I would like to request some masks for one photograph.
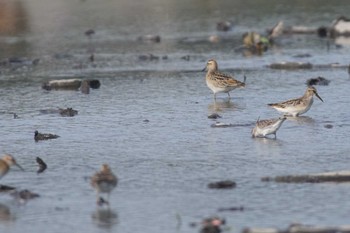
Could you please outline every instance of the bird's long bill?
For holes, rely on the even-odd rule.
[[[202,72],[206,71],[206,66],[205,68],[201,70]]]
[[[20,164],[15,163],[15,165],[23,171],[25,170],[19,165]]]
[[[315,92],[315,95],[323,102],[324,102],[322,98],[319,96],[317,92]]]

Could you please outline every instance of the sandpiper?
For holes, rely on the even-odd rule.
[[[208,87],[213,91],[214,95],[214,99],[216,100],[216,93],[218,93],[223,92],[228,94],[229,98],[230,98],[230,96],[229,92],[239,87],[241,88],[245,87],[245,83],[237,80],[233,78],[234,77],[222,73],[218,71],[218,66],[217,62],[213,59],[212,59],[208,61],[206,66],[203,70],[203,71],[207,70],[206,78],[206,82]]]
[[[311,107],[313,103],[313,95],[315,95],[323,102],[322,98],[318,95],[316,88],[312,86],[310,86],[306,89],[305,93],[302,97],[289,100],[280,103],[276,103],[268,104],[268,106],[270,106],[274,108],[285,115],[296,117],[308,111]]]
[[[285,116],[275,119],[258,120],[256,123],[256,124],[252,131],[252,137],[266,137],[267,135],[274,134],[276,139],[276,133],[277,131],[285,120],[286,120],[286,116]]]
[[[19,165],[18,165],[16,161],[13,157],[14,156],[8,155],[10,154],[5,154],[0,160],[0,178],[1,178],[6,175],[9,170],[11,166],[15,165],[21,169],[23,172],[23,168]]]
[[[34,134],[34,139],[35,141],[44,140],[55,139],[59,137],[58,135],[53,134],[49,134],[45,133],[47,134],[40,133],[36,130]]]
[[[92,186],[97,192],[97,200],[101,199],[100,198],[99,196],[100,194],[101,193],[107,193],[107,204],[109,201],[109,196],[112,190],[116,187],[118,182],[118,178],[114,175],[110,168],[107,164],[103,164],[100,171],[95,173],[91,178],[91,182],[90,182]]]

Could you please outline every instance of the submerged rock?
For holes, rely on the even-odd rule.
[[[46,133],[40,133],[36,130],[34,134],[34,139],[36,142],[42,140],[47,140],[59,138],[60,136],[54,134]]]
[[[78,114],[78,111],[71,108],[61,109],[60,107],[59,112],[59,113],[61,116],[68,117],[72,117]]]
[[[214,119],[221,118],[221,116],[219,114],[215,113],[212,114],[207,117],[210,119]]]
[[[215,189],[231,189],[236,187],[236,183],[233,181],[229,180],[225,180],[223,181],[213,182],[208,184],[208,188]]]
[[[222,22],[218,22],[216,27],[218,31],[229,31],[232,27],[232,23],[229,21],[220,21]]]
[[[265,177],[261,178],[261,181],[267,182],[272,181],[282,183],[312,183],[333,182],[337,183],[344,182],[350,182],[350,171],[341,171],[337,172],[330,172],[313,174],[305,175],[291,175],[272,177]]]
[[[314,85],[320,85],[325,86],[329,85],[330,81],[322,77],[318,77],[316,78],[312,78],[307,80],[306,84],[309,86]]]

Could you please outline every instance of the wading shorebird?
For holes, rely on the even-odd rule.
[[[50,134],[46,134],[40,133],[36,130],[34,134],[34,139],[35,141],[44,140],[55,139],[59,137],[58,135]]]
[[[245,87],[245,82],[242,82],[237,80],[233,77],[222,73],[218,71],[218,66],[217,62],[213,59],[212,59],[207,62],[206,66],[203,70],[203,71],[207,71],[206,78],[206,83],[209,88],[213,91],[214,95],[214,99],[216,100],[216,94],[221,92],[225,93],[229,94],[228,95],[230,99],[230,95],[229,92],[237,88],[241,88]]]
[[[100,171],[95,173],[91,178],[90,182],[92,186],[97,192],[97,199],[99,202],[100,198],[100,193],[107,193],[107,204],[109,204],[109,197],[112,190],[116,187],[118,182],[118,178],[114,175],[110,168],[107,164],[103,164]]]
[[[286,120],[286,116],[284,116],[276,119],[259,120],[257,121],[255,126],[252,131],[252,137],[266,137],[267,135],[274,134],[276,140],[276,134],[277,130],[281,127],[282,123]]]
[[[22,171],[24,170],[21,166],[17,164],[16,160],[11,155],[7,154],[5,154],[0,160],[0,179],[7,174],[11,166],[15,165],[21,169]]]
[[[270,106],[285,115],[291,116],[295,117],[307,112],[311,107],[313,103],[313,95],[315,95],[323,102],[322,98],[318,95],[316,88],[312,86],[309,86],[306,90],[304,95],[302,97],[289,100],[283,102],[277,103],[268,104],[268,106]]]

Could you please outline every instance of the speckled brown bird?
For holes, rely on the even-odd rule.
[[[23,171],[23,168],[19,165],[18,165],[16,161],[13,157],[14,156],[8,155],[10,154],[5,154],[0,160],[0,179],[7,174],[10,168],[10,167],[14,165],[18,167]]]
[[[245,87],[245,83],[237,80],[233,77],[222,73],[218,71],[218,66],[217,62],[213,59],[212,59],[207,62],[206,66],[203,70],[203,71],[207,70],[206,79],[206,83],[209,88],[213,91],[214,95],[214,99],[216,100],[216,94],[219,93],[224,92],[222,93],[227,93],[230,99],[230,95],[229,92],[237,88],[241,88]]]
[[[109,197],[112,190],[116,187],[118,182],[118,178],[114,175],[110,168],[107,164],[103,164],[100,171],[95,173],[91,178],[91,182],[90,182],[92,186],[97,192],[97,199],[99,199],[99,195],[102,193],[107,193],[107,202],[109,202]]]

